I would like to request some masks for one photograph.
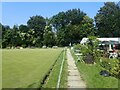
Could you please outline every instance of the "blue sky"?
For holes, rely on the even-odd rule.
[[[18,25],[22,24],[26,24],[29,18],[34,15],[40,15],[44,17],[51,17],[59,12],[64,11],[66,11],[70,9],[77,8],[81,8],[79,9],[86,13],[87,13],[88,16],[92,18],[94,18],[94,17],[98,11],[104,4],[103,2],[73,2],[75,3],[71,2],[2,2],[2,24],[5,25],[9,25],[11,27],[16,24]]]

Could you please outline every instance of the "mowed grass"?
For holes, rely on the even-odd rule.
[[[43,87],[44,88],[56,88],[57,86],[58,81],[58,77],[60,73],[60,70],[63,59],[65,60],[63,66],[61,77],[60,84],[60,88],[67,88],[67,77],[68,73],[67,68],[67,62],[66,53],[66,49],[60,56],[55,65],[53,68],[53,69],[50,74],[46,82]]]
[[[52,65],[53,65],[55,61],[58,57],[62,50],[63,49],[24,49],[20,50],[3,50],[2,53],[2,60],[3,58],[2,65],[2,76],[3,74],[2,81],[2,88],[25,88],[35,86],[35,87],[39,87],[40,85],[40,83],[43,78],[47,73]]]

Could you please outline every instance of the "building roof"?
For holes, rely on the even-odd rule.
[[[120,37],[118,38],[97,38],[98,40],[103,41],[118,41],[120,44]],[[80,43],[81,44],[83,44],[87,42],[88,38],[83,38]]]

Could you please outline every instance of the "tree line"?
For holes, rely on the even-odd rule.
[[[50,18],[45,18],[42,16],[38,15],[30,17],[28,21],[27,20],[27,25],[19,25],[21,26],[14,25],[12,29],[8,26],[2,25],[0,22],[0,34],[2,34],[0,38],[2,38],[2,48],[10,47],[14,47],[21,46],[25,48],[25,47],[29,47],[33,46],[36,47],[40,47],[44,46],[44,45],[48,47],[56,46],[68,46],[71,42],[71,44],[75,43],[79,43],[82,38],[85,37],[91,36],[104,37],[119,37],[120,35],[120,9],[119,4],[115,4],[114,2],[106,2],[103,7],[100,8],[94,19],[90,18],[87,14],[79,9],[71,9],[65,12],[60,12]]]

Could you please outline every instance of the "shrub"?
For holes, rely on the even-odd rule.
[[[28,46],[25,44],[23,44],[22,47],[25,48]]]
[[[111,66],[109,61],[108,60],[104,60],[99,64],[108,71],[111,69]]]
[[[74,51],[82,49],[80,47],[82,46],[79,44],[76,45],[74,45]]]
[[[115,77],[120,79],[120,60],[116,60],[114,65],[111,69],[110,71],[111,75]]]
[[[112,76],[120,79],[120,60],[116,59],[113,59],[112,61],[109,59],[106,59],[102,60],[102,62],[100,64],[103,68],[109,72]]]
[[[81,53],[82,53],[84,57],[83,58],[85,62],[85,63],[92,64],[95,62],[98,62],[100,59],[100,51],[97,50],[99,41],[95,38],[97,37],[92,36],[90,37],[89,37],[87,42],[86,45],[81,45],[79,44],[74,46],[75,51],[77,49],[79,49]]]

